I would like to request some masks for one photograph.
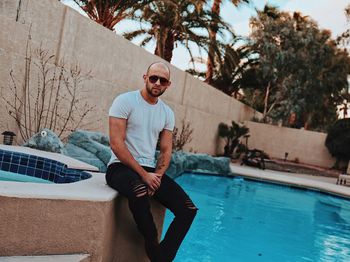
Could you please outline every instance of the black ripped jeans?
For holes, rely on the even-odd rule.
[[[129,207],[139,230],[144,237],[145,241],[145,249],[148,256],[152,262],[169,262],[173,260],[186,234],[190,227],[198,209],[189,197],[179,185],[172,179],[166,175],[162,176],[161,184],[153,196],[158,201],[172,212],[175,216],[167,231],[163,240],[159,244],[156,227],[151,213],[148,193],[148,187],[137,173],[130,168],[120,163],[114,163],[108,166],[106,174],[106,180],[108,185],[120,193],[128,198],[129,203]],[[146,167],[142,167],[148,172],[154,172],[154,168]]]

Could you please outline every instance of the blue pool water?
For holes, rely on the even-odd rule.
[[[334,261],[341,262],[350,261],[350,201],[321,193],[284,186],[246,180],[203,175],[185,174],[176,179],[190,196],[199,209],[196,218],[177,255],[175,262],[229,262],[234,261],[243,262],[256,261],[285,262],[312,261],[319,262]],[[164,227],[166,230],[174,216],[167,211]]]
[[[34,176],[23,175],[11,172],[0,170],[0,181],[5,181],[20,182],[24,182],[41,183],[52,184],[55,183],[49,180],[33,177]]]

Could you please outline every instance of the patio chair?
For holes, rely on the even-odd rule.
[[[256,149],[252,149],[254,150],[247,150],[247,151],[242,159],[241,164],[242,165],[244,164],[248,166],[257,167],[264,170],[265,168],[265,164],[263,151]]]

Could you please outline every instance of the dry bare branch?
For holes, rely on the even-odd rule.
[[[24,76],[16,75],[13,69],[10,70],[10,84],[6,89],[10,92],[1,92],[0,97],[4,102],[9,116],[14,119],[19,131],[21,138],[25,141],[44,128],[48,128],[63,138],[69,132],[73,131],[82,126],[83,121],[88,114],[93,110],[94,106],[90,106],[80,97],[85,81],[91,78],[90,72],[84,74],[78,64],[67,66],[62,59],[55,65],[55,55],[50,54],[50,51],[43,48],[41,46],[33,51],[30,44],[30,34],[26,46],[26,52],[24,68]],[[24,79],[19,81],[22,76]]]

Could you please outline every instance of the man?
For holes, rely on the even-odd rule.
[[[150,65],[143,77],[145,85],[143,89],[122,94],[115,99],[109,111],[109,129],[112,154],[106,174],[107,184],[128,198],[129,206],[138,228],[145,240],[145,251],[152,262],[164,262],[171,261],[175,258],[177,251],[189,228],[197,212],[197,208],[179,185],[165,174],[171,160],[172,146],[172,133],[175,123],[173,111],[159,98],[170,86],[170,70],[163,62],[157,62]],[[174,213],[175,217],[168,230],[163,240],[159,244],[157,232],[150,209],[150,197],[154,198]],[[160,138],[160,154],[155,162],[155,151],[158,138]]]

